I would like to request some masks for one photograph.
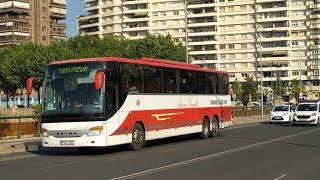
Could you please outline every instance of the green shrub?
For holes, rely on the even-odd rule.
[[[32,113],[35,115],[41,115],[41,104],[38,104],[32,107],[32,110],[33,108]]]

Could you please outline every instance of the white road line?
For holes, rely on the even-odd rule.
[[[23,159],[28,158],[40,156],[35,154],[31,154],[29,155],[25,155],[17,156],[2,158],[1,157],[0,162],[8,161],[13,160]]]
[[[40,170],[47,169],[51,168],[64,166],[74,164],[79,162],[72,162],[68,163],[60,164],[49,166],[39,168]]]
[[[164,166],[147,170],[131,174],[114,178],[110,179],[111,180],[123,180],[130,179],[161,171],[177,167],[205,160],[224,155],[244,150],[263,145],[288,138],[297,136],[315,131],[320,130],[319,128],[315,129],[299,133],[286,136],[258,143],[241,147],[225,151],[209,155],[180,162]]]
[[[279,180],[287,176],[289,174],[284,174],[280,176],[272,180]]]

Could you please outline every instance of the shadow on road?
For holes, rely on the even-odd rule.
[[[38,150],[32,151],[28,151],[31,153],[44,156],[71,156],[92,155],[94,156],[103,155],[119,153],[131,151],[129,148],[129,144],[124,144],[126,145],[122,145],[107,147],[101,147],[89,148],[85,150],[78,150],[78,148],[41,148]],[[147,141],[146,145],[142,148],[160,147],[166,145],[170,145],[179,143],[183,142],[187,142],[198,141],[200,137],[194,134],[190,134],[192,135],[186,135],[155,140]],[[219,137],[222,134],[218,134]]]

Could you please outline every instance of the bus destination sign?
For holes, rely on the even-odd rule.
[[[86,66],[79,66],[75,67],[66,67],[58,68],[58,74],[62,74],[77,73],[83,73],[88,72],[88,67]]]

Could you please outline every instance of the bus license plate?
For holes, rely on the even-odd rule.
[[[60,145],[74,145],[74,140],[66,140],[64,141],[60,141]]]

